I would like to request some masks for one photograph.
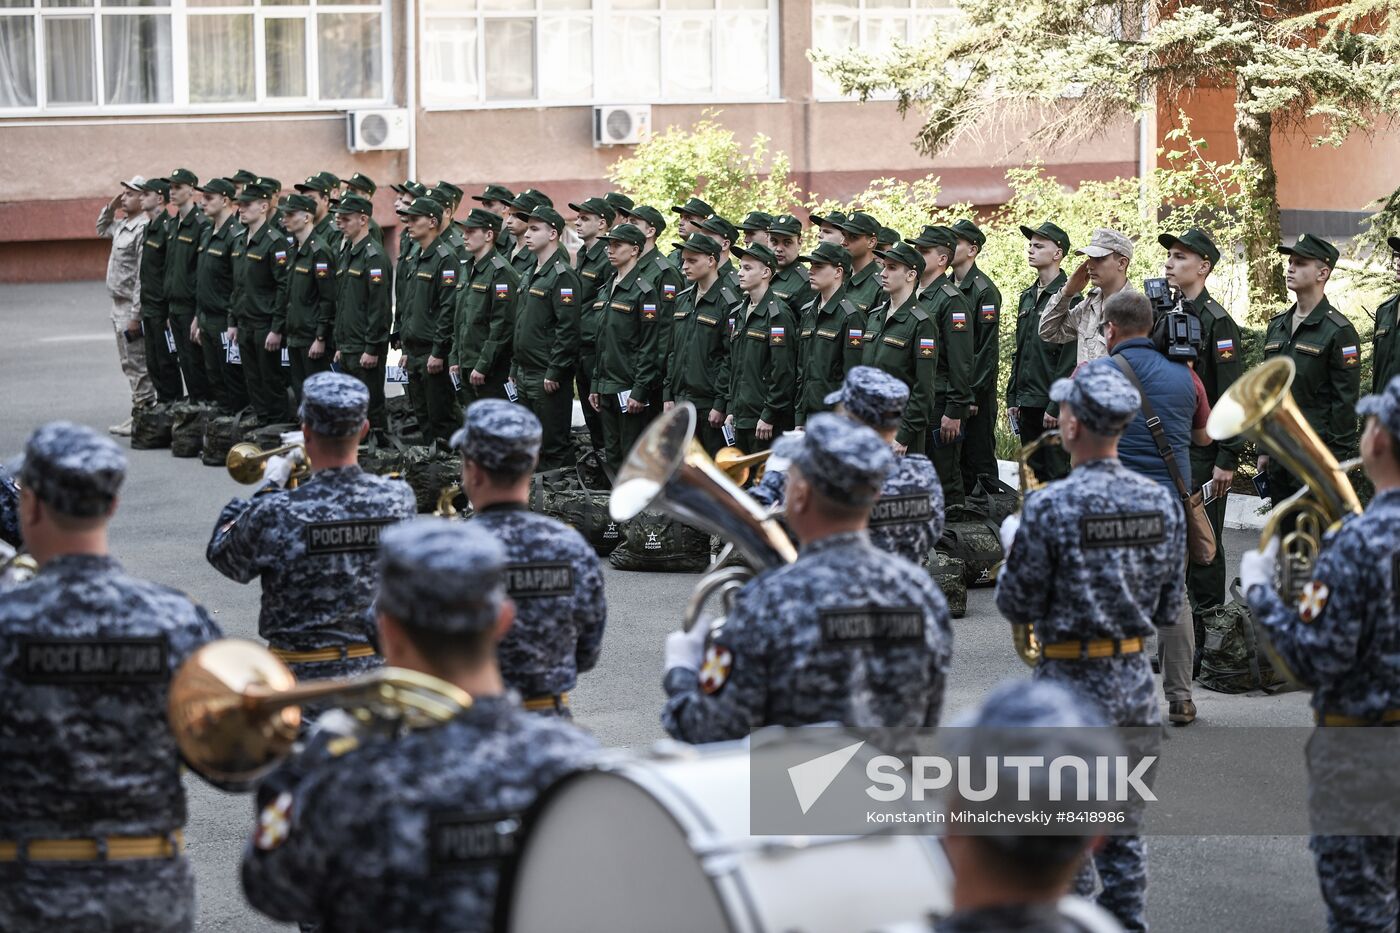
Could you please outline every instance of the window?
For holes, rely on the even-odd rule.
[[[219,111],[252,110],[266,104],[302,108],[385,102],[389,98],[391,0],[0,0],[0,114],[49,113],[143,113],[188,109]]]
[[[822,52],[840,52],[857,49],[878,53],[887,50],[895,42],[916,43],[940,30],[951,28],[957,14],[953,0],[814,0],[812,47]],[[839,87],[814,66],[813,71],[814,96],[821,100],[841,98]]]
[[[776,45],[778,0],[424,0],[422,85],[425,106],[440,108],[527,104],[771,100],[778,94]]]

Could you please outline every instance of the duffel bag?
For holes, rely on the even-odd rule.
[[[710,535],[659,512],[644,511],[635,518],[623,524],[623,541],[609,556],[610,563],[618,569],[666,572],[703,572],[710,567]]]
[[[1267,690],[1283,686],[1286,682],[1273,667],[1247,604],[1240,594],[1238,578],[1231,586],[1232,602],[1202,612],[1204,635],[1199,682],[1208,689],[1227,694],[1237,694],[1257,689]]]
[[[137,450],[170,448],[172,439],[173,415],[171,409],[173,403],[157,403],[152,405],[132,409],[132,429],[130,447]]]
[[[247,433],[256,426],[256,419],[250,408],[245,408],[236,414],[212,416],[206,420],[203,443],[200,456],[202,463],[209,466],[225,467],[228,453],[233,445],[243,441]]]
[[[997,527],[988,520],[983,512],[972,504],[967,504],[959,510],[950,510],[942,538],[935,547],[964,562],[964,578],[968,587],[992,586],[995,582],[995,573],[1004,556]]]
[[[930,553],[929,573],[944,594],[952,619],[965,617],[967,606],[967,584],[965,578],[965,568],[962,560],[936,549]]]
[[[978,477],[976,488],[966,496],[968,506],[984,515],[998,528],[1005,518],[1015,513],[1019,507],[1020,499],[1018,490],[1001,481],[999,477],[983,474]]]
[[[245,439],[265,451],[284,446],[282,438],[284,434],[301,431],[301,426],[297,423],[276,423],[253,428],[245,432]]]
[[[200,456],[202,449],[206,423],[216,410],[208,403],[182,402],[172,406],[172,431],[171,450],[172,456],[180,458],[191,458]]]
[[[436,509],[441,491],[447,487],[461,482],[461,458],[455,451],[445,449],[436,444],[407,447],[402,454],[402,479],[410,485],[414,492],[418,513],[431,513]]]
[[[379,443],[372,434],[369,442],[359,447],[358,454],[358,462],[364,471],[379,475],[402,474],[403,470],[405,445],[396,438],[389,438],[388,443]]]
[[[575,470],[570,467],[535,473],[531,481],[530,510],[550,516],[574,528],[586,539],[600,557],[607,557],[622,540],[621,526],[612,520],[608,511],[609,492],[584,488]]]

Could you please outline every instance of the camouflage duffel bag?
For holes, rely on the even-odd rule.
[[[610,490],[612,486],[612,480],[607,467],[604,452],[589,447],[583,450],[576,450],[576,470],[580,481],[585,488],[596,490]]]
[[[584,488],[573,468],[564,468],[536,473],[531,479],[530,510],[550,516],[572,527],[580,533],[600,557],[607,557],[622,540],[622,532],[618,523],[612,521],[608,511],[609,492]]]
[[[979,512],[990,519],[998,528],[1005,518],[1017,512],[1020,506],[1020,496],[1018,491],[996,477],[984,474],[979,476],[974,490],[966,495],[968,510]]]
[[[402,453],[401,478],[413,488],[418,513],[431,513],[436,509],[442,489],[461,482],[461,455],[435,444],[424,446],[409,446]]]
[[[1206,610],[1202,614],[1205,635],[1202,647],[1199,681],[1207,689],[1228,694],[1237,694],[1257,689],[1269,691],[1287,684],[1274,668],[1248,606],[1240,594],[1237,578],[1231,588],[1232,602]]]
[[[406,393],[396,396],[387,398],[385,402],[389,433],[394,436],[399,437],[417,436],[420,432],[416,414]]]
[[[967,606],[967,584],[965,578],[965,568],[962,560],[939,550],[935,550],[930,553],[929,573],[943,593],[953,619],[965,617]]]
[[[980,510],[970,504],[964,506],[960,511],[950,510],[943,536],[935,547],[964,562],[964,578],[968,587],[992,586],[995,582],[995,573],[1004,556],[997,526],[991,523]]]
[[[202,447],[200,455],[202,463],[209,466],[225,467],[228,453],[233,444],[242,442],[247,434],[256,427],[256,418],[249,407],[231,415],[212,415],[206,420]]]
[[[623,541],[609,556],[610,563],[617,569],[666,572],[703,572],[709,568],[711,561],[710,536],[665,514],[652,511],[645,511],[623,525]]]
[[[157,403],[153,405],[132,409],[132,429],[130,445],[133,450],[163,449],[171,446],[173,421],[172,407],[173,403]]]
[[[390,438],[388,444],[379,443],[372,434],[369,442],[358,449],[358,463],[364,471],[379,475],[401,474],[403,471],[404,451],[408,448],[395,438]]]
[[[180,402],[172,405],[172,429],[171,452],[173,457],[188,458],[198,457],[202,450],[205,426],[210,417],[214,415],[215,409],[211,404],[194,402]]]

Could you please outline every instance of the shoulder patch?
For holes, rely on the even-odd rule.
[[[960,290],[948,280],[945,280],[941,285],[941,289],[946,296],[953,297],[957,297],[962,294]]]
[[[725,301],[726,305],[731,306],[737,303],[739,299],[737,297],[726,285],[720,285],[720,294]]]
[[[846,312],[848,316],[853,315],[859,315],[861,312],[853,302],[847,298],[843,298],[839,306]]]
[[[911,309],[912,316],[917,320],[921,322],[925,322],[929,320],[928,314],[919,305],[915,304]]]
[[[439,256],[446,257],[454,257],[454,251],[445,243],[440,240],[437,244],[436,252]]]
[[[557,260],[553,268],[556,275],[571,271],[569,266],[562,260]]]
[[[1344,328],[1352,328],[1353,326],[1348,318],[1334,308],[1329,308],[1326,317],[1339,327]]]
[[[378,256],[383,254],[382,250],[372,237],[367,237],[365,241],[366,244],[364,250],[366,256]]]
[[[1209,298],[1204,305],[1204,310],[1208,311],[1214,320],[1221,320],[1229,317],[1228,312],[1213,298]]]
[[[491,262],[494,268],[501,269],[505,268],[509,265],[499,252],[493,250],[490,257]]]
[[[56,685],[164,683],[169,673],[169,644],[165,635],[146,637],[99,638],[46,638],[21,635],[17,640],[18,676],[24,683]]]

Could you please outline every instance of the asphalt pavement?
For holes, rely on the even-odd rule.
[[[37,423],[63,418],[105,429],[128,416],[129,395],[118,365],[105,290],[98,282],[53,285],[11,285],[0,288],[0,385],[7,403],[0,407],[0,459],[14,455]],[[1206,930],[1273,933],[1282,925],[1297,930],[1323,928],[1323,912],[1304,836],[1205,837],[1150,838],[1149,914],[1154,930],[1171,933]],[[260,587],[229,582],[210,567],[202,555],[217,514],[227,499],[245,492],[218,469],[171,457],[168,451],[132,451],[128,477],[111,535],[114,552],[130,571],[182,589],[210,609],[228,636],[255,637]],[[608,568],[606,582],[610,613],[601,662],[573,694],[576,721],[607,744],[642,748],[664,736],[658,721],[663,643],[697,579],[695,575],[625,573]],[[249,797],[220,793],[192,777],[188,779],[190,820],[185,837],[198,880],[200,930],[244,933],[288,928],[257,916],[243,901],[238,874],[238,858],[253,821]],[[967,617],[956,622],[956,642],[944,716],[973,704],[998,681],[1028,676],[1012,648],[1008,627],[994,607],[991,589],[972,590]],[[1200,719],[1194,727],[1171,730],[1170,741],[1190,742],[1194,732],[1233,726],[1307,726],[1307,696],[1299,691],[1270,697],[1220,695],[1196,688]],[[1252,533],[1228,531],[1224,542],[1232,564],[1254,539]]]

